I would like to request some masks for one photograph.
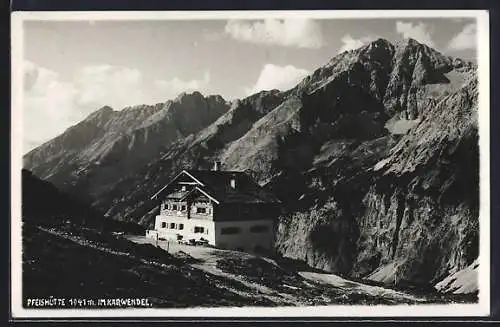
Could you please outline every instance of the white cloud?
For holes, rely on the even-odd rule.
[[[162,102],[175,97],[181,92],[206,89],[210,80],[210,76],[208,72],[199,80],[184,81],[176,77],[166,81],[162,80],[153,82],[153,87],[147,86],[140,71],[136,69],[107,65],[95,65],[83,67],[75,73],[72,80],[65,81],[55,72],[27,61],[24,65],[24,79],[23,118],[24,130],[23,151],[26,152],[61,133],[70,126],[78,122],[94,111],[105,105],[109,105],[117,111],[131,105]]]
[[[356,49],[366,44],[375,40],[377,38],[374,36],[365,36],[360,38],[354,39],[351,35],[347,34],[342,37],[341,42],[342,40],[342,45],[338,52],[340,53],[351,50]]]
[[[74,123],[73,110],[76,106],[75,97],[77,90],[72,84],[60,80],[58,74],[48,69],[36,65],[30,62],[26,62],[24,68],[23,129],[23,151],[27,151],[43,142],[60,133],[72,123]]]
[[[212,32],[204,31],[203,34],[204,39],[208,41],[217,41],[222,40],[225,36],[225,32]]]
[[[477,40],[476,39],[477,28],[475,23],[471,23],[466,25],[461,32],[454,36],[448,45],[448,49],[453,50],[458,50],[475,49]]]
[[[397,21],[396,24],[396,31],[400,34],[405,38],[412,38],[420,42],[425,44],[430,47],[434,47],[435,44],[432,38],[431,32],[429,26],[422,22],[416,23]]]
[[[262,44],[288,46],[303,48],[319,48],[323,46],[323,36],[319,22],[307,19],[266,19],[261,21],[229,20],[225,27],[225,32],[235,39],[241,41]]]
[[[253,87],[246,89],[247,95],[253,94],[260,91],[273,89],[286,90],[292,88],[297,84],[305,77],[311,73],[304,69],[297,68],[291,65],[283,66],[279,66],[272,64],[265,64],[257,80]]]
[[[143,92],[143,85],[142,74],[136,69],[107,65],[96,65],[84,67],[75,74],[74,84],[78,90],[76,100],[81,107],[95,109],[104,105],[108,105],[118,110],[130,105],[142,103],[148,99],[148,95]]]
[[[176,77],[170,80],[161,80],[155,81],[155,86],[159,92],[167,98],[171,98],[177,95],[182,92],[186,92],[193,91],[197,90],[202,92],[206,90],[209,85],[210,79],[210,75],[208,71],[204,73],[203,79],[195,79],[187,81],[182,80]]]

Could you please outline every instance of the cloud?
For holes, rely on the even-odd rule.
[[[74,83],[78,91],[76,98],[78,105],[84,108],[93,108],[92,111],[104,105],[108,105],[116,109],[121,109],[127,106],[142,103],[148,99],[148,95],[143,92],[143,81],[141,72],[137,69],[108,65],[93,65],[84,67],[75,74]]]
[[[195,90],[206,89],[211,77],[207,71],[202,79],[186,81],[175,77],[170,80],[152,81],[153,87],[149,87],[139,70],[131,68],[108,65],[94,65],[83,67],[76,72],[71,80],[63,80],[59,74],[32,62],[26,61],[24,67],[23,117],[24,130],[23,149],[24,153],[63,132],[66,128],[79,122],[89,114],[103,106],[108,105],[117,110],[136,104],[148,104],[162,102],[175,97],[181,92]]]
[[[24,69],[23,128],[24,129],[23,140],[23,151],[27,151],[52,137],[56,134],[60,133],[69,125],[73,123],[72,110],[66,110],[76,107],[75,97],[77,90],[72,84],[62,81],[57,73],[48,69],[38,66],[31,62],[25,62]]]
[[[204,39],[208,41],[218,41],[224,39],[225,35],[226,36],[225,32],[210,32],[204,31],[203,34]]]
[[[305,77],[311,73],[304,69],[297,68],[291,65],[283,66],[279,66],[272,64],[265,64],[257,80],[253,87],[245,89],[247,94],[250,95],[263,90],[269,90],[273,89],[286,90],[292,88],[297,84]]]
[[[195,90],[205,92],[210,82],[210,75],[208,71],[204,73],[204,75],[203,79],[195,79],[187,81],[182,80],[176,77],[170,80],[161,80],[155,81],[155,86],[157,89],[159,91],[168,98],[174,97],[182,92],[187,92]]]
[[[303,48],[319,48],[324,45],[323,36],[319,22],[307,19],[267,19],[259,21],[231,20],[227,22],[224,31],[233,38],[240,41],[259,44],[276,45]]]
[[[476,49],[476,45],[477,39],[476,40],[477,27],[475,23],[471,23],[466,25],[461,32],[454,36],[448,45],[448,49],[453,50],[459,50]]]
[[[342,40],[342,45],[339,50],[338,53],[342,53],[342,52],[351,50],[356,49],[362,46],[375,40],[377,38],[374,36],[365,36],[360,38],[354,39],[351,35],[347,34],[342,37],[341,42]]]
[[[425,44],[430,47],[434,47],[435,45],[434,41],[433,41],[430,29],[427,25],[422,22],[416,23],[397,21],[396,24],[396,31],[404,37],[402,38],[412,38],[420,42]]]
[[[469,17],[453,17],[449,18],[451,20],[449,21],[456,22],[462,22],[472,19]]]

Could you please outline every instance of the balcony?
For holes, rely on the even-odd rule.
[[[160,215],[169,216],[173,216],[186,217],[188,212],[187,210],[182,211],[176,210],[163,209],[160,211]]]

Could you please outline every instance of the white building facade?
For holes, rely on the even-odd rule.
[[[238,250],[249,252],[268,252],[274,250],[275,222],[279,212],[279,201],[271,194],[264,191],[244,173],[215,170],[199,171],[188,171],[184,170],[152,197],[160,201],[160,211],[155,220],[154,230],[148,230],[147,235],[151,237],[181,242],[188,242],[203,241],[217,248]]]

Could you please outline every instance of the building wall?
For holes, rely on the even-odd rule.
[[[218,205],[214,206],[214,220],[219,220],[223,221],[230,220],[256,220],[275,219],[279,214],[277,205],[264,204],[258,203],[253,204],[241,203],[232,203],[230,204]]]
[[[214,221],[206,219],[187,218],[183,216],[169,215],[157,215],[154,229],[158,232],[158,237],[170,240],[177,240],[177,234],[183,235],[183,240],[195,239],[198,240],[201,238],[208,240],[209,244],[224,249],[233,249],[250,252],[268,251],[274,249],[274,220],[268,220],[222,221]],[[195,232],[195,227],[203,227],[203,232]],[[183,230],[179,229],[179,224],[183,224]]]
[[[261,219],[259,220],[253,220],[219,221],[215,221],[215,245],[218,247],[228,249],[236,249],[248,252],[258,252],[264,250],[272,250],[274,247],[274,221],[269,219]],[[232,234],[226,234],[228,228],[238,228],[240,232]],[[264,226],[265,231],[251,231],[256,226]]]
[[[195,239],[198,240],[201,238],[208,240],[210,245],[215,245],[215,234],[214,221],[207,219],[203,219],[193,218],[189,219],[184,215],[157,215],[155,222],[155,229],[158,233],[158,237],[161,238],[173,240],[177,240],[177,234],[183,235],[183,240]],[[195,232],[195,227],[202,227],[204,232]],[[183,230],[179,229],[179,224],[183,224]],[[175,228],[171,228],[171,224],[174,224]]]
[[[263,204],[231,204],[217,205],[206,198],[201,197],[192,202],[183,202],[173,199],[164,200],[160,209],[160,215],[156,216],[155,227],[159,238],[178,240],[178,235],[182,235],[182,239],[185,240],[205,238],[209,244],[223,249],[234,249],[249,252],[262,252],[274,249],[274,223],[276,216],[275,207]],[[203,232],[195,232],[195,227],[203,228]],[[255,230],[255,226],[261,226],[259,230]],[[175,203],[177,210],[172,210]],[[198,208],[203,208],[201,213]],[[178,228],[183,224],[183,229]],[[174,228],[170,228],[173,223]],[[150,234],[155,237],[154,233]]]
[[[214,213],[214,209],[212,203],[208,202],[194,202],[178,201],[167,199],[162,204],[160,208],[160,215],[175,215],[187,217],[191,218],[208,219],[212,220]],[[204,212],[198,212],[201,208]],[[172,209],[175,207],[177,209]]]

